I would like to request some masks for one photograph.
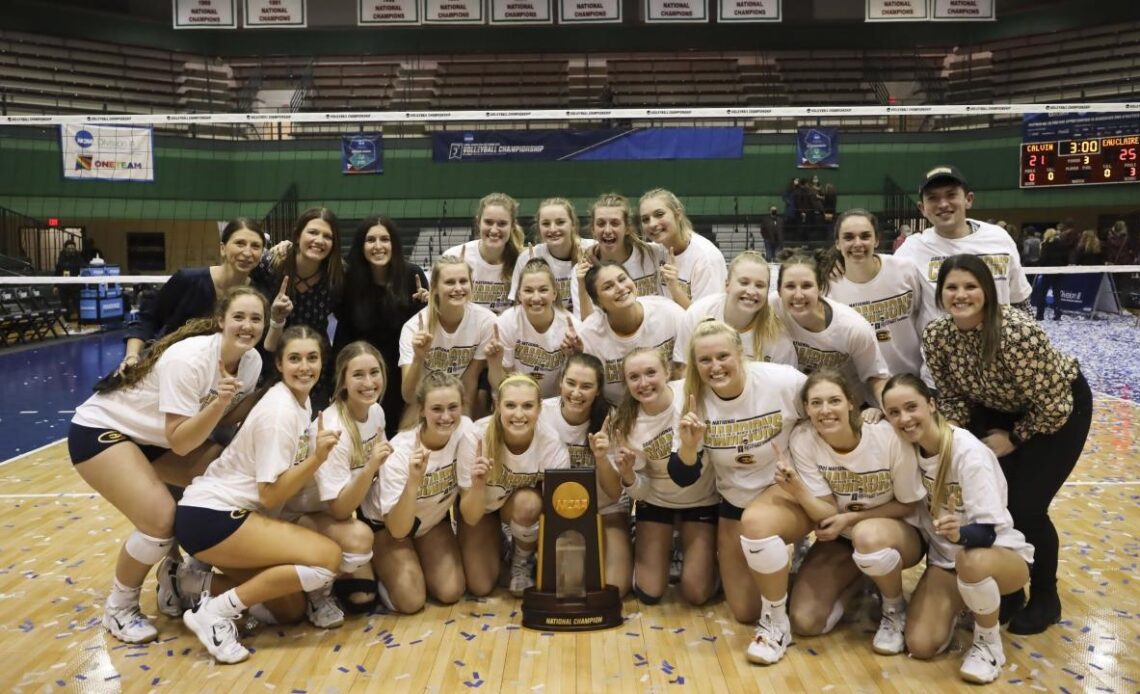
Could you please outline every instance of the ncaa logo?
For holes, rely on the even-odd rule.
[[[75,141],[80,148],[88,148],[94,144],[94,136],[90,131],[84,130],[79,130],[74,137]]]

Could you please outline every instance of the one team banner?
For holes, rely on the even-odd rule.
[[[306,0],[244,0],[244,26],[251,28],[307,28],[307,13]]]
[[[930,0],[866,0],[865,11],[865,22],[925,21],[930,18]]]
[[[173,0],[173,29],[237,29],[237,16],[235,10],[235,0]]]
[[[357,0],[358,8],[357,25],[362,26],[405,25],[420,23],[419,0]]]
[[[63,124],[61,128],[61,148],[64,179],[101,180],[143,182],[154,182],[153,137],[153,128],[107,126],[84,124]]]
[[[671,159],[730,159],[743,157],[743,127],[683,127],[679,128],[638,128],[626,129],[439,132],[433,133],[433,162],[541,161],[562,160],[587,161]]]
[[[490,0],[491,9],[490,24],[499,25],[551,24],[553,20],[552,9],[552,0]]]
[[[483,0],[423,0],[423,10],[422,15],[426,24],[485,24]]]
[[[796,167],[805,169],[828,168],[839,168],[838,128],[809,127],[798,129],[796,137]]]
[[[560,0],[559,24],[619,23],[622,21],[622,7],[621,0]]]
[[[666,23],[675,22],[698,23],[709,21],[707,0],[644,0],[644,15],[646,23]]]
[[[722,23],[731,22],[741,23],[760,22],[781,22],[781,0],[719,0],[719,10],[718,21]]]
[[[351,175],[368,174],[379,174],[383,172],[383,143],[381,134],[372,134],[359,133],[342,137],[342,173]]]

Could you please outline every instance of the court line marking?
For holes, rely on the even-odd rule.
[[[45,449],[67,440],[66,438],[61,438],[29,451],[4,461],[0,461],[0,467],[20,460],[33,455]]]

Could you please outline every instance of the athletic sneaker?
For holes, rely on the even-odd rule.
[[[188,610],[183,614],[183,621],[195,634],[213,657],[219,662],[229,664],[241,662],[249,657],[249,652],[239,641],[238,632],[234,619],[216,615],[209,609],[210,603],[215,599],[203,594],[198,609]]]
[[[177,572],[176,579],[176,585],[182,598],[182,610],[196,609],[200,601],[201,596],[210,592],[213,575],[212,567],[192,559],[182,563]]]
[[[999,644],[994,645],[984,638],[975,637],[972,646],[965,656],[959,672],[962,679],[969,682],[980,684],[990,683],[1000,677],[1005,660],[1004,653]]]
[[[157,591],[157,607],[160,613],[168,617],[177,618],[181,616],[186,607],[178,585],[178,574],[184,564],[168,555],[161,559],[156,568],[156,574],[158,586]]]
[[[892,610],[884,606],[878,629],[873,640],[873,650],[877,653],[883,655],[895,655],[903,652],[905,645],[905,632],[906,616],[904,603],[900,609]]]
[[[139,604],[135,602],[120,608],[112,608],[108,602],[103,618],[103,625],[115,638],[125,643],[134,644],[150,642],[157,638],[158,632],[147,616],[142,613]]]
[[[754,637],[747,649],[747,659],[753,663],[765,665],[776,664],[784,655],[788,646],[792,643],[792,636],[789,622],[786,616],[781,620],[774,619],[770,612],[762,615],[757,627]]]
[[[512,556],[510,567],[510,580],[509,589],[511,593],[517,597],[521,597],[526,589],[533,587],[535,584],[532,573],[532,567],[531,560],[533,554],[523,554],[517,551]]]
[[[306,593],[306,615],[310,623],[318,628],[327,629],[337,628],[343,625],[345,615],[333,596],[330,588],[328,593],[324,590]]]

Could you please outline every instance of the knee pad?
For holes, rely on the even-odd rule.
[[[865,554],[857,551],[853,552],[852,557],[858,568],[866,575],[874,577],[888,575],[901,563],[901,555],[895,548],[886,548]]]
[[[350,578],[337,580],[333,582],[333,591],[339,600],[345,612],[353,614],[370,614],[378,602],[376,581],[367,579]],[[353,601],[353,596],[362,594],[372,596],[361,602]]]
[[[640,602],[645,605],[655,605],[660,603],[662,599],[662,596],[653,596],[648,594],[641,590],[638,586],[634,585],[632,589],[635,595]]]
[[[828,634],[833,630],[843,616],[845,611],[843,600],[841,598],[833,604],[832,609],[827,618],[823,627],[821,634]]]
[[[162,539],[149,536],[135,529],[126,540],[125,547],[127,554],[140,563],[150,566],[157,563],[168,554],[175,542],[174,537]]]
[[[747,538],[742,535],[740,540],[747,564],[754,571],[761,574],[771,574],[776,573],[785,568],[788,563],[786,544],[779,536],[771,536],[757,540]]]
[[[513,521],[509,524],[512,537],[518,542],[529,544],[536,542],[538,535],[538,524],[526,525],[522,525]]]
[[[977,614],[987,615],[997,611],[1000,607],[1001,597],[999,588],[995,580],[990,576],[974,584],[965,582],[960,578],[957,579],[959,591],[967,608]]]
[[[334,573],[322,567],[317,566],[297,565],[293,565],[299,578],[303,591],[310,592],[321,589],[331,584],[335,577]]]
[[[373,552],[363,553],[355,553],[343,552],[340,566],[338,568],[339,573],[346,574],[351,574],[367,564],[373,556]]]

